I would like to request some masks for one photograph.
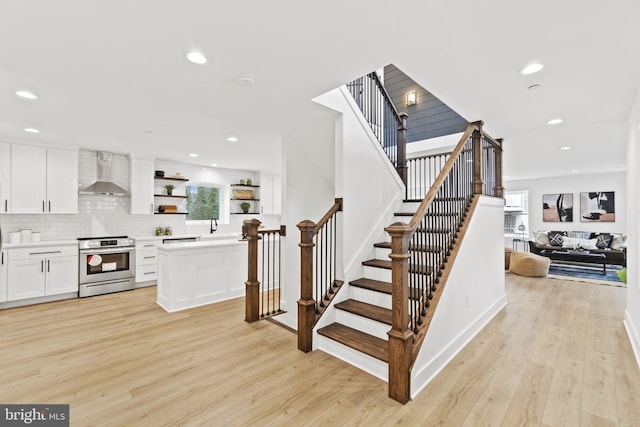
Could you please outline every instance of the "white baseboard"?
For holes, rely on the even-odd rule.
[[[634,324],[631,320],[627,306],[627,310],[625,310],[625,316],[623,322],[633,350],[636,361],[640,368],[640,336],[634,325]]]

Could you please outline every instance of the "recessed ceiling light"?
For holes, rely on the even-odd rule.
[[[192,157],[198,157],[198,154],[194,153],[190,153],[189,156]]]
[[[20,97],[27,99],[36,99],[39,97],[38,96],[29,91],[19,90],[20,91],[16,91],[15,94]]]
[[[217,164],[213,163],[210,165],[213,167],[217,167]]]
[[[574,173],[578,173],[579,171],[580,170],[575,169],[570,172]]]
[[[573,147],[569,146],[563,146],[565,147],[560,147],[560,150],[569,150]]]
[[[556,119],[549,120],[546,124],[553,125],[559,124],[563,122],[563,119],[559,118],[554,118]]]
[[[538,63],[534,63],[527,66],[521,70],[521,74],[527,75],[535,73],[539,71],[543,68],[543,65]]]
[[[229,142],[237,142],[238,140],[238,138],[236,137],[230,136],[232,137],[228,137],[227,140]]]
[[[199,65],[207,63],[207,59],[202,53],[194,51],[187,54],[187,59],[192,62]]]
[[[31,133],[39,133],[40,131],[38,129],[32,128],[24,128],[24,131]]]

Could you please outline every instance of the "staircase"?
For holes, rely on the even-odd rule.
[[[322,254],[327,250],[318,231],[335,208],[330,209],[318,224],[306,219],[300,223],[301,289],[298,305],[298,348],[305,353],[319,348],[389,383],[389,397],[405,404],[411,397],[413,367],[419,377],[430,360],[418,360],[420,355],[429,353],[420,351],[461,247],[460,243],[468,228],[468,223],[482,195],[502,197],[501,163],[502,141],[493,139],[482,131],[482,122],[471,123],[452,152],[406,160],[404,146],[406,142],[406,115],[398,114],[374,72],[346,86],[357,104],[356,108],[349,102],[340,111],[353,111],[358,119],[349,123],[352,130],[389,119],[391,123],[381,127],[386,132],[369,136],[366,131],[356,140],[358,149],[368,154],[366,142],[371,141],[376,152],[367,157],[370,164],[377,166],[375,159],[381,159],[380,146],[402,181],[405,200],[393,215],[393,223],[383,229],[388,233],[387,241],[378,241],[369,252],[349,242],[349,253],[343,254],[343,261],[355,253],[356,264],[363,253],[375,253],[373,258],[362,261],[361,278],[349,264],[347,284],[325,310],[318,309],[319,301],[324,299],[322,273],[315,273],[327,267]],[[358,222],[359,217],[367,220],[366,200],[360,196],[345,212],[357,236],[370,244],[377,232],[367,235]],[[376,202],[381,198],[371,190],[367,193],[377,208],[378,222],[370,221],[366,226],[378,227],[391,218],[389,206],[398,204],[396,187],[389,185],[384,194],[396,201],[386,205]],[[350,230],[341,226],[339,235],[333,242],[345,241]],[[359,177],[352,177],[351,191],[363,183]],[[453,295],[460,292],[460,282],[453,281]],[[447,330],[438,317],[436,330],[441,332]],[[439,346],[449,346],[448,338],[439,340]],[[474,281],[469,277],[462,283],[462,288]],[[445,298],[445,306],[451,308],[452,299]],[[382,106],[383,114],[371,105]],[[358,108],[365,116],[365,121],[360,119]],[[464,317],[463,322],[473,322],[472,318]],[[493,259],[485,265],[496,265]],[[467,326],[455,324],[458,330]]]
[[[389,368],[378,362],[389,363],[388,331],[392,323],[391,297],[392,293],[391,273],[392,263],[389,257],[391,249],[391,241],[374,243],[375,258],[362,262],[365,276],[349,283],[350,294],[348,299],[335,304],[337,321],[317,330],[317,334],[343,346],[365,354],[369,358],[377,359],[378,366],[382,368],[375,375],[385,378]],[[421,201],[404,200],[401,210],[393,215],[396,222],[405,222],[412,217]],[[449,250],[441,245],[413,245],[410,250],[424,252],[443,253]],[[417,233],[422,233],[424,242],[439,241],[438,237],[444,231],[437,229],[418,229]],[[410,270],[428,274],[433,271],[433,267],[426,265],[411,265]],[[410,287],[409,292],[412,299],[420,298],[420,289]],[[459,214],[452,212],[438,214],[441,218],[445,216],[454,221]],[[436,199],[433,203],[441,203],[445,201]],[[411,322],[407,313],[407,323]]]

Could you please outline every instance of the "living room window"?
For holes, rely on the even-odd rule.
[[[504,221],[504,231],[505,235],[514,235],[518,237],[527,237],[529,233],[528,212],[529,208],[528,197],[528,191],[506,191],[505,194]],[[524,231],[520,229],[522,224],[524,227]]]

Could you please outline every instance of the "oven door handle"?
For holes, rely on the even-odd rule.
[[[134,247],[121,247],[119,248],[106,248],[88,249],[84,249],[80,250],[81,254],[89,255],[96,254],[109,254],[113,253],[132,252],[136,251]]]

